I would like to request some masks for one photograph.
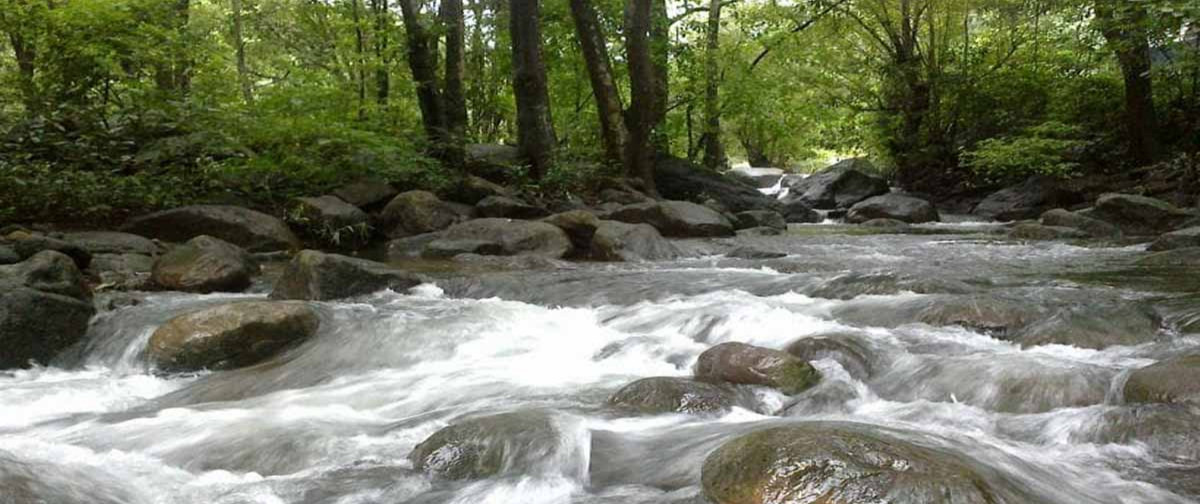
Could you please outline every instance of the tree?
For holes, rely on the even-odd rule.
[[[390,13],[388,0],[371,0],[371,8],[374,18],[374,49],[376,61],[376,103],[382,107],[387,107],[390,97],[390,70],[391,59],[389,51],[390,39]]]
[[[705,140],[704,157],[704,165],[712,170],[723,168],[727,165],[721,139],[719,86],[720,85],[719,44],[721,5],[721,0],[710,0],[708,18],[706,38],[705,71],[705,105],[704,109],[705,121],[704,136]]]
[[[626,52],[630,75],[631,103],[627,116],[630,136],[627,146],[626,165],[628,175],[642,180],[648,194],[657,198],[654,170],[656,153],[653,142],[658,116],[657,100],[658,94],[651,43],[652,13],[651,3],[655,0],[628,0],[625,12]]]
[[[252,83],[246,59],[245,42],[243,31],[243,7],[242,0],[231,0],[231,6],[232,22],[231,31],[235,52],[235,58],[239,85],[243,100],[246,104],[252,104],[254,100]]]
[[[605,37],[600,26],[598,16],[591,0],[570,0],[570,6],[596,105],[598,113],[602,140],[606,156],[610,162],[624,165],[629,133],[624,119],[623,106],[618,87],[612,70]]]
[[[1124,81],[1125,109],[1125,128],[1129,141],[1131,158],[1140,165],[1150,164],[1156,160],[1158,151],[1157,138],[1157,123],[1151,74],[1151,51],[1149,41],[1149,18],[1143,4],[1139,2],[1118,0],[1097,0],[1095,7],[1096,21],[1111,50],[1115,53]]]
[[[517,107],[517,132],[519,149],[522,156],[530,164],[530,176],[537,181],[543,177],[553,162],[553,154],[558,145],[552,122],[545,63],[542,56],[539,0],[510,0],[510,30],[512,41],[513,65],[513,90]]]
[[[462,166],[465,161],[464,145],[468,118],[464,86],[465,58],[465,27],[464,12],[462,0],[442,0],[442,9],[441,16],[446,35],[445,47],[445,73],[443,97],[445,118],[444,123],[447,142],[444,160],[452,166]]]

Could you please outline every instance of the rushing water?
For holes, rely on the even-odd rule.
[[[1086,248],[1060,243],[1016,244],[973,233],[986,227],[961,225],[933,227],[942,234],[857,236],[829,227],[805,227],[796,235],[753,239],[754,245],[789,252],[787,258],[759,261],[724,259],[725,241],[686,243],[704,258],[642,265],[569,264],[532,271],[448,272],[407,294],[383,292],[344,302],[317,303],[323,319],[320,335],[271,362],[248,369],[190,376],[161,376],[148,369],[140,354],[152,331],[171,316],[206,305],[261,296],[147,294],[141,304],[99,314],[85,344],[62,358],[59,366],[0,374],[0,494],[0,503],[228,503],[700,503],[699,471],[705,456],[725,440],[770,423],[836,419],[880,426],[945,448],[997,473],[1042,503],[1192,503],[1200,492],[1199,413],[1124,405],[1119,392],[1128,371],[1200,347],[1200,335],[1179,334],[1174,325],[1198,318],[1197,284],[1181,283],[1179,273],[1130,270],[1143,247]],[[796,397],[756,388],[762,407],[713,418],[673,415],[628,417],[604,407],[607,396],[633,379],[652,376],[687,376],[698,355],[713,344],[732,340],[780,349],[799,338],[849,334],[869,355],[862,362],[814,361],[825,377],[820,385]],[[414,446],[439,429],[464,418],[531,408],[551,412],[561,429],[554,456],[524,465],[515,473],[475,482],[442,482],[415,471],[407,457]],[[920,323],[912,308],[991,295],[1070,314],[1062,323],[1102,331],[1133,305],[1153,312],[1159,324],[1148,342],[1098,350],[1067,345],[1020,346],[965,327]]]

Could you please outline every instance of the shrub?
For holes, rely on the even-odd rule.
[[[964,164],[977,174],[990,182],[999,182],[1026,178],[1031,175],[1039,174],[1060,177],[1073,176],[1079,167],[1076,157],[1081,150],[1088,145],[1087,141],[1077,138],[1077,129],[1063,123],[1051,121],[1025,129],[1020,134],[984,140],[978,143],[973,150],[963,153]]]

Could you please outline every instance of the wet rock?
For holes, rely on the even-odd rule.
[[[797,197],[790,195],[780,201],[783,207],[782,213],[787,223],[819,223],[823,221],[821,214],[815,210],[809,205]]]
[[[1159,267],[1200,267],[1200,247],[1188,247],[1161,252],[1148,255],[1137,260],[1137,264],[1144,266]]]
[[[379,216],[379,226],[383,233],[390,238],[400,238],[442,230],[464,219],[462,215],[453,207],[440,199],[432,193],[425,191],[409,191],[398,195],[389,202]]]
[[[152,269],[152,280],[160,287],[170,290],[201,293],[218,292],[239,292],[249,287],[252,277],[258,269],[248,253],[237,246],[213,237],[203,235],[194,238],[158,258]]]
[[[790,395],[805,391],[820,380],[820,374],[809,364],[785,352],[753,346],[742,343],[729,342],[717,345],[708,349],[700,355],[694,369],[695,378],[703,381],[770,386]]]
[[[161,370],[167,371],[226,370],[257,364],[316,334],[320,324],[319,316],[307,303],[296,301],[249,301],[222,305],[180,315],[169,320],[152,334],[147,349],[147,358]]]
[[[532,219],[538,219],[550,214],[545,208],[535,206],[516,198],[504,196],[488,196],[477,203],[475,207],[479,216],[489,218]]]
[[[1056,308],[1047,316],[1040,317],[1025,326],[1000,336],[1004,339],[1018,343],[1025,347],[1054,344],[1075,346],[1080,348],[1103,349],[1113,346],[1133,346],[1153,341],[1157,338],[1161,325],[1160,320],[1152,312],[1137,304],[1126,300],[1097,298],[1085,303],[1072,304]]]
[[[974,208],[973,213],[989,219],[1004,221],[1012,221],[1036,218],[1044,212],[1050,209],[1071,205],[1080,201],[1079,196],[1063,188],[1060,182],[1053,178],[1044,176],[1032,176],[1021,183],[998,191],[988,196]]]
[[[299,241],[282,220],[263,213],[236,206],[208,205],[198,205],[167,210],[131,219],[122,227],[122,231],[172,242],[184,242],[200,235],[207,235],[233,244],[252,252],[299,249]]]
[[[784,216],[777,212],[766,210],[756,210],[752,211],[741,212],[735,215],[735,229],[740,230],[758,227],[768,227],[782,230],[786,229],[787,225]]]
[[[1046,240],[1061,240],[1080,239],[1089,238],[1089,234],[1074,228],[1066,227],[1047,226],[1034,223],[1022,223],[1012,228],[1007,235],[1010,239],[1039,241]]]
[[[921,504],[935,502],[963,504],[1010,502],[1008,498],[956,455],[906,442],[880,428],[848,423],[826,422],[808,422],[800,424],[763,429],[741,436],[724,444],[707,458],[702,468],[702,483],[706,496],[717,504],[763,504],[787,502],[832,503],[887,502],[894,504]]]
[[[1031,303],[989,295],[969,295],[967,296],[940,296],[931,301],[916,314],[917,321],[936,326],[944,326],[957,325],[997,337],[1002,337],[1021,329],[1040,317],[1043,311]]]
[[[672,237],[707,237],[730,236],[734,234],[732,223],[719,213],[702,205],[683,201],[664,201],[627,205],[608,215],[606,219],[635,224],[640,223],[651,224],[665,236]]]
[[[431,242],[424,249],[422,256],[432,258],[452,258],[461,254],[496,255],[504,255],[504,250],[500,243],[492,241],[463,239],[457,240],[439,239]]]
[[[1124,397],[1127,402],[1134,403],[1200,403],[1200,355],[1187,355],[1169,359],[1136,370],[1131,373],[1124,387]]]
[[[396,188],[384,180],[367,178],[351,182],[334,190],[332,194],[344,202],[366,211],[375,210],[388,202],[398,194]]]
[[[0,503],[7,504],[131,504],[152,502],[152,498],[135,484],[123,481],[113,472],[85,464],[64,463],[51,458],[35,461],[23,460],[4,450],[0,451]]]
[[[778,168],[762,167],[740,167],[729,170],[727,173],[746,181],[759,189],[770,188],[778,184],[785,174],[784,170]]]
[[[468,144],[465,149],[465,168],[468,173],[490,180],[502,180],[510,176],[513,172],[513,168],[521,165],[522,160],[518,150],[515,146],[496,144]]]
[[[1200,247],[1200,227],[1190,227],[1162,235],[1149,246],[1148,251],[1164,251],[1192,247]]]
[[[443,238],[447,240],[476,240],[490,242],[499,244],[502,255],[534,255],[551,258],[562,258],[572,251],[572,244],[566,233],[556,226],[544,222],[490,218],[483,218],[469,221],[454,225],[445,231]]]
[[[22,260],[26,260],[43,251],[55,251],[66,255],[71,258],[79,269],[85,269],[89,266],[92,259],[92,254],[76,244],[48,236],[24,231],[15,231],[0,239],[0,244],[12,250]]]
[[[673,200],[697,202],[712,199],[718,201],[732,212],[740,212],[750,210],[778,210],[778,204],[774,199],[763,194],[752,185],[732,177],[716,173],[682,159],[672,157],[660,156],[656,163],[654,176],[658,191],[663,197]]]
[[[587,472],[586,455],[590,442],[574,422],[545,411],[525,410],[466,420],[441,429],[416,446],[408,457],[416,470],[449,480],[481,479],[494,476],[516,475],[563,474],[583,478]]]
[[[752,228],[744,229],[736,231],[736,236],[741,237],[751,237],[774,236],[783,235],[786,230],[772,227],[754,227]]]
[[[164,250],[160,245],[151,240],[141,236],[129,233],[106,231],[84,231],[78,232],[63,233],[60,238],[69,243],[73,244],[94,255],[105,254],[138,254],[146,256],[156,256]]]
[[[876,357],[865,342],[855,335],[851,334],[833,334],[802,338],[795,341],[787,346],[785,351],[803,361],[808,362],[825,359],[831,359],[837,362],[853,377],[860,380],[866,380],[874,374]]]
[[[335,300],[367,294],[386,289],[404,291],[424,282],[419,276],[376,262],[334,254],[329,254],[313,250],[304,250],[297,254],[277,281],[270,295],[271,300]]]
[[[1108,411],[1098,420],[1095,428],[1083,431],[1076,436],[1079,440],[1101,444],[1137,444],[1148,448],[1151,453],[1168,460],[1193,461],[1200,459],[1200,430],[1195,429],[1200,423],[1200,408],[1196,408],[1194,403],[1182,404],[1137,404]],[[1194,467],[1187,463],[1186,470],[1189,476],[1194,476]]]
[[[421,257],[427,246],[431,243],[443,237],[443,232],[432,232],[413,236],[392,240],[387,243],[387,257],[392,260]]]
[[[302,197],[293,199],[288,208],[288,220],[300,230],[307,238],[339,248],[351,250],[365,246],[370,239],[369,216],[358,207],[345,202],[334,196],[328,195],[319,197]]]
[[[880,218],[876,219],[872,219],[865,222],[861,223],[862,226],[867,227],[881,229],[903,230],[912,227],[907,223],[896,219],[886,218]]]
[[[847,222],[860,223],[879,218],[890,218],[909,223],[920,223],[936,221],[940,219],[938,212],[928,201],[914,197],[900,194],[887,194],[867,199],[851,207],[846,217]]]
[[[1143,196],[1110,193],[1101,196],[1089,216],[1114,224],[1125,234],[1137,236],[1169,231],[1191,218],[1191,215],[1165,201]]]
[[[753,409],[753,395],[742,392],[729,385],[708,383],[680,377],[652,377],[635,381],[621,388],[608,399],[609,404],[623,410],[644,414],[686,413],[693,414],[721,414],[726,413],[736,406]]]
[[[472,175],[468,175],[462,179],[448,197],[448,199],[465,204],[474,206],[482,200],[491,196],[510,196],[510,191],[505,187],[480,177]]]
[[[593,259],[603,261],[617,261],[634,262],[667,260],[675,258],[679,255],[678,249],[661,235],[657,229],[647,224],[628,224],[623,222],[600,220],[590,244],[590,254]]]
[[[749,245],[741,245],[725,254],[728,258],[749,259],[753,260],[766,259],[771,259],[785,257],[789,254],[777,251],[765,250]]]
[[[585,251],[591,247],[592,240],[600,223],[599,219],[592,213],[584,210],[573,210],[546,217],[543,221],[558,227],[567,234],[576,250]]]
[[[101,286],[106,286],[119,290],[147,290],[154,286],[151,275],[155,259],[147,255],[131,253],[119,254],[104,253],[95,255],[91,265],[88,270],[89,274],[99,279]]]
[[[602,189],[598,196],[601,201],[607,203],[615,203],[622,206],[641,203],[652,202],[653,199],[638,191],[632,190],[625,190],[613,188]]]
[[[27,367],[31,360],[47,365],[55,355],[80,340],[87,332],[89,320],[95,312],[90,292],[84,283],[82,275],[71,258],[57,251],[43,251],[20,263],[0,266],[0,369]]]
[[[855,158],[842,161],[806,177],[786,177],[783,182],[789,189],[789,193],[812,208],[819,209],[849,208],[858,203],[872,197],[889,193],[889,189],[886,180],[868,173],[876,171],[870,161],[864,158]]]
[[[20,257],[12,247],[6,245],[0,244],[0,265],[14,264],[21,261]]]
[[[1122,233],[1116,226],[1100,220],[1088,217],[1082,214],[1061,209],[1052,209],[1041,215],[1040,222],[1046,226],[1073,228],[1088,234],[1092,237],[1097,238],[1120,237]]]

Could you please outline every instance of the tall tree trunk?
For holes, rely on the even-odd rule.
[[[171,42],[172,49],[169,61],[160,62],[155,71],[156,86],[162,91],[186,95],[190,89],[190,84],[192,69],[192,61],[188,55],[190,49],[185,39],[190,16],[190,0],[175,0],[168,8],[165,24],[168,30],[176,39]]]
[[[1115,53],[1124,79],[1126,133],[1129,139],[1131,156],[1138,165],[1146,165],[1155,162],[1158,153],[1157,134],[1157,123],[1151,75],[1151,52],[1148,39],[1147,14],[1143,6],[1137,2],[1118,0],[1098,0],[1095,11],[1102,34]]]
[[[362,23],[361,4],[361,0],[351,0],[352,17],[355,27],[356,44],[355,48],[357,59],[357,116],[358,120],[365,120],[367,112],[366,107],[366,97],[367,93],[366,76],[365,36]]]
[[[17,27],[13,27],[9,34],[9,39],[18,68],[18,83],[26,113],[32,117],[41,109],[39,101],[35,78],[36,74],[36,62],[37,54],[36,47],[31,43],[19,32]]]
[[[670,21],[667,8],[666,0],[653,0],[651,7],[651,24],[650,33],[654,80],[654,106],[653,113],[654,129],[652,141],[656,150],[663,153],[669,153],[669,143],[664,126],[666,119],[669,97],[669,79]]]
[[[239,85],[243,99],[246,104],[253,104],[254,99],[252,85],[247,64],[245,48],[245,41],[243,31],[243,7],[242,0],[232,0],[231,4],[232,16],[232,36],[235,49],[235,56]]]
[[[651,25],[651,5],[655,0],[628,0],[625,11],[626,51],[631,83],[631,102],[626,121],[630,130],[626,168],[629,176],[642,179],[648,194],[658,197],[654,178],[655,152],[653,141],[657,115],[655,73],[650,37]]]
[[[374,16],[374,49],[377,67],[375,79],[376,83],[376,103],[382,107],[386,107],[389,101],[390,93],[390,67],[391,59],[388,52],[390,43],[390,17],[388,0],[370,0]]]
[[[442,0],[442,20],[446,35],[445,48],[445,73],[443,99],[447,140],[445,161],[453,167],[461,167],[465,161],[465,139],[468,120],[464,87],[465,57],[465,20],[462,0]]]
[[[710,4],[707,23],[705,64],[705,105],[704,109],[705,121],[704,133],[706,137],[704,153],[704,166],[715,170],[724,168],[727,164],[721,138],[719,86],[720,81],[719,50],[719,41],[721,0],[710,0]]]
[[[531,169],[530,175],[536,180],[544,176],[553,161],[553,152],[556,146],[556,140],[552,122],[545,65],[542,56],[540,25],[540,0],[510,0],[510,28],[512,43],[514,80],[513,85],[517,109],[518,144],[522,156],[530,163]]]
[[[414,0],[398,0],[401,8],[406,37],[408,61],[411,73],[416,84],[416,92],[422,116],[422,123],[428,139],[432,145],[435,157],[440,157],[445,138],[444,115],[437,74],[438,66],[436,51],[436,42],[421,21],[419,9]]]
[[[595,8],[591,0],[570,0],[570,6],[596,103],[601,129],[601,134],[607,158],[611,162],[623,164],[629,135],[622,111],[623,107],[614,75],[612,70],[606,43]]]

